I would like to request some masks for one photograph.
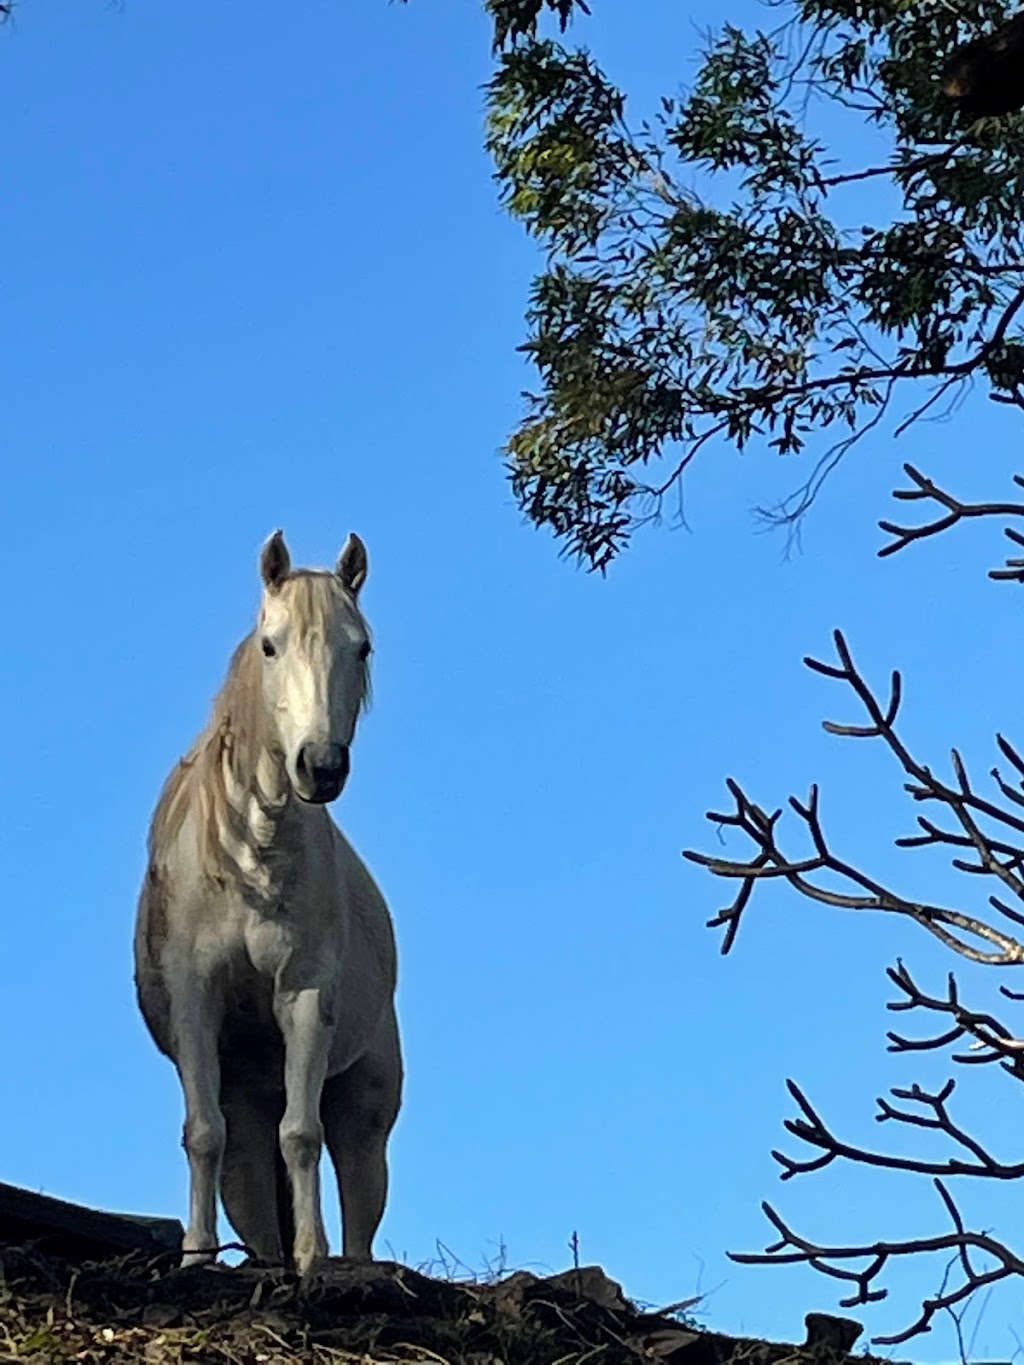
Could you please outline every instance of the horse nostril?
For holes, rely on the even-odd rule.
[[[300,778],[307,779],[311,776],[308,765],[307,756],[308,746],[304,745],[300,747],[296,757],[296,771]]]
[[[301,778],[316,787],[340,783],[348,776],[350,762],[348,747],[333,743],[329,744],[310,743],[301,747],[296,758],[296,770]]]

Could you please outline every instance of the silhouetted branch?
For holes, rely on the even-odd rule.
[[[1024,1274],[1024,1261],[1005,1245],[985,1233],[967,1231],[956,1204],[943,1182],[936,1178],[935,1185],[953,1225],[953,1232],[926,1238],[845,1246],[820,1245],[806,1240],[789,1227],[768,1202],[761,1206],[780,1237],[761,1253],[729,1253],[731,1259],[742,1264],[808,1264],[820,1272],[850,1284],[855,1291],[841,1302],[842,1307],[853,1307],[879,1301],[887,1297],[888,1289],[875,1287],[879,1276],[893,1259],[933,1252],[956,1252],[961,1274],[960,1282],[949,1287],[946,1281],[935,1296],[925,1300],[918,1318],[900,1333],[873,1338],[877,1344],[896,1345],[930,1329],[934,1314],[954,1307],[982,1288],[1008,1278]],[[972,1261],[971,1252],[984,1253],[997,1263],[982,1271]],[[868,1261],[864,1269],[847,1269],[843,1262]]]
[[[827,732],[847,738],[881,740],[895,759],[911,799],[932,809],[917,817],[917,832],[895,841],[902,848],[948,847],[954,868],[969,876],[994,878],[1001,893],[987,896],[991,914],[972,914],[905,896],[839,857],[823,831],[818,788],[812,785],[808,800],[788,799],[811,847],[804,857],[783,850],[779,832],[783,808],[768,811],[754,803],[736,780],[727,781],[734,809],[707,815],[716,825],[739,830],[753,845],[745,859],[688,851],[686,857],[739,886],[735,898],[708,924],[724,928],[723,953],[731,949],[743,915],[761,881],[782,879],[807,899],[848,909],[871,909],[906,915],[962,957],[994,966],[1024,963],[1024,941],[1017,935],[1024,924],[1024,757],[1003,735],[996,736],[1005,771],[990,770],[999,799],[992,799],[977,789],[959,752],[951,751],[951,778],[945,781],[908,749],[897,728],[904,691],[900,674],[894,670],[886,693],[877,696],[856,666],[843,634],[834,632],[836,662],[804,659],[811,670],[849,687],[863,712],[857,723],[825,721]],[[924,1301],[919,1316],[901,1333],[875,1340],[892,1345],[929,1330],[936,1312],[951,1312],[981,1288],[1024,1272],[1024,1260],[986,1233],[968,1231],[944,1183],[934,1180],[954,1230],[934,1237],[846,1246],[818,1245],[798,1236],[769,1204],[762,1205],[780,1238],[760,1254],[729,1254],[740,1263],[805,1264],[852,1287],[844,1308],[874,1302],[887,1296],[878,1279],[893,1258],[935,1252],[956,1253],[937,1293]],[[784,1121],[785,1130],[806,1147],[801,1157],[773,1151],[784,1180],[822,1169],[839,1159],[875,1167],[941,1177],[965,1176],[1011,1181],[1024,1177],[1024,1161],[1002,1161],[955,1119],[950,1107],[957,1083],[951,1078],[935,1091],[916,1083],[895,1088],[877,1100],[876,1121],[940,1135],[952,1150],[934,1157],[893,1154],[848,1142],[834,1132],[794,1080],[786,1082],[798,1112]],[[887,973],[898,994],[888,1007],[898,1013],[916,1012],[930,1020],[930,1030],[919,1037],[889,1031],[889,1051],[904,1053],[951,1049],[951,1061],[963,1065],[995,1064],[1018,1080],[1024,1080],[1024,1041],[991,1012],[967,1006],[951,972],[943,994],[928,995],[900,961]],[[887,528],[906,542],[990,509],[956,503],[908,466],[918,491],[907,495],[931,498],[946,509],[946,517],[926,528]],[[1024,994],[1002,987],[1005,998],[1020,1002]],[[1024,508],[1002,506],[997,510],[1022,516]],[[981,1269],[974,1261],[979,1253],[991,1259]]]
[[[930,152],[909,160],[896,160],[856,171],[822,178],[816,182],[821,190],[881,176],[887,176],[896,178],[938,165],[949,160],[959,150],[953,145],[936,152]]]
[[[887,974],[904,998],[889,1003],[888,1008],[896,1013],[918,1009],[946,1016],[953,1021],[953,1026],[940,1033],[918,1039],[909,1039],[893,1031],[887,1034],[892,1052],[937,1050],[969,1038],[974,1040],[965,1051],[952,1054],[952,1060],[958,1064],[975,1065],[999,1062],[1006,1071],[1024,1081],[1024,1040],[1018,1039],[1008,1027],[988,1012],[973,1010],[961,1004],[957,983],[951,972],[947,979],[947,994],[942,997],[928,995],[918,987],[901,960],[895,968],[889,968]],[[1004,987],[1000,989],[1007,998],[1019,1000],[1024,997]]]
[[[896,553],[913,542],[936,535],[967,519],[992,516],[1007,517],[1024,517],[1024,503],[1004,502],[964,503],[943,489],[907,462],[902,468],[914,487],[894,490],[893,497],[901,501],[929,500],[945,510],[944,514],[918,526],[908,526],[888,520],[879,521],[879,528],[894,538],[878,551],[879,557],[886,557]],[[1024,559],[1009,559],[1005,568],[989,571],[992,579],[1024,581]],[[1016,544],[1024,546],[1024,535],[1007,527],[1006,534]],[[1014,475],[1014,482],[1024,489],[1024,476]]]
[[[1005,568],[990,571],[988,576],[997,581],[1004,581],[1008,580],[1024,582],[1024,558],[1018,557],[1012,557],[1007,559]],[[1024,548],[1024,535],[1012,528],[1005,528],[1003,533],[1015,544]]]
[[[830,846],[821,824],[818,787],[812,786],[806,803],[790,796],[788,804],[802,822],[814,851],[798,859],[783,851],[776,834],[782,810],[768,813],[756,805],[734,779],[726,781],[735,806],[731,812],[708,812],[708,819],[717,825],[739,829],[755,846],[749,859],[732,859],[688,849],[683,855],[720,877],[740,883],[733,903],[708,922],[710,927],[724,927],[723,954],[731,949],[743,914],[759,881],[782,879],[810,900],[852,910],[879,910],[908,916],[958,954],[980,963],[1006,965],[1024,962],[1024,943],[993,919],[906,897],[842,859]],[[895,729],[902,697],[901,676],[894,670],[887,699],[880,702],[857,669],[841,631],[833,633],[839,664],[807,658],[804,663],[814,671],[849,685],[867,714],[868,724],[823,722],[827,732],[845,737],[882,739],[908,778],[903,786],[915,801],[937,803],[953,821],[950,829],[925,816],[918,816],[919,833],[896,841],[905,848],[941,844],[971,852],[971,859],[955,856],[951,862],[961,872],[995,878],[1009,895],[1024,907],[1024,784],[1024,760],[1001,735],[997,743],[1019,779],[1014,786],[993,769],[993,778],[1008,804],[1000,805],[977,792],[957,751],[951,751],[954,784],[944,782],[911,754]],[[996,915],[1016,925],[1024,925],[1024,913],[995,894],[987,898]]]
[[[785,398],[852,386],[891,380],[916,379],[926,377],[941,380],[967,378],[984,367],[1003,345],[1010,327],[1024,306],[1024,285],[1021,285],[1005,304],[989,337],[982,341],[975,352],[962,360],[923,368],[918,360],[911,358],[878,367],[859,367],[782,384],[775,382],[751,386],[742,392],[747,401],[756,399],[759,405],[766,399],[776,402]]]
[[[930,1092],[915,1084],[908,1088],[895,1088],[890,1092],[894,1100],[920,1107],[916,1110],[901,1107],[885,1097],[878,1097],[877,1122],[890,1121],[942,1133],[972,1157],[971,1161],[956,1155],[941,1161],[879,1153],[845,1142],[832,1133],[795,1081],[787,1080],[787,1086],[800,1111],[800,1117],[785,1120],[784,1126],[790,1133],[821,1153],[817,1158],[797,1159],[776,1150],[771,1154],[783,1169],[782,1180],[825,1167],[839,1157],[861,1164],[922,1174],[1014,1179],[1024,1176],[1024,1162],[1008,1163],[1000,1161],[954,1121],[948,1112],[947,1103],[955,1089],[955,1081],[950,1078],[938,1092]]]

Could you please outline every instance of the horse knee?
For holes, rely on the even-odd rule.
[[[279,1140],[282,1156],[287,1167],[303,1169],[315,1166],[319,1160],[323,1142],[323,1126],[318,1122],[314,1125],[293,1123],[284,1120],[279,1131]]]
[[[366,1139],[379,1140],[388,1136],[397,1118],[397,1105],[381,1100],[380,1102],[361,1105],[354,1116],[360,1131]]]
[[[194,1116],[187,1119],[183,1129],[182,1144],[190,1159],[200,1161],[219,1161],[223,1156],[226,1143],[226,1123],[221,1113],[214,1116]]]

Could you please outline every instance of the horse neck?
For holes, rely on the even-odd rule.
[[[285,769],[284,758],[271,742],[265,716],[254,704],[250,693],[247,704],[241,700],[241,690],[223,697],[219,720],[208,754],[216,768],[211,786],[214,794],[212,832],[222,852],[253,891],[269,895],[277,894],[286,849],[294,847],[294,826],[300,818]]]
[[[228,746],[221,751],[222,780],[218,785],[218,808],[213,810],[213,832],[218,846],[219,862],[226,863],[241,888],[258,901],[278,899],[283,892],[296,843],[297,829],[301,816],[285,773],[283,760],[264,744],[241,765]]]
[[[274,751],[265,740],[241,746],[233,735],[222,751],[225,793],[233,808],[256,830],[268,821],[268,836],[284,819],[291,801],[291,792],[286,773],[283,757]]]

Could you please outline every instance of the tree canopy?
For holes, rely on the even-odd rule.
[[[544,268],[532,284],[525,350],[540,380],[505,451],[519,506],[585,565],[605,571],[638,527],[657,517],[699,452],[717,442],[810,455],[804,479],[775,515],[793,521],[809,506],[828,471],[854,443],[888,420],[898,430],[980,382],[994,400],[1024,408],[1023,119],[982,115],[1023,100],[1016,28],[1000,0],[922,5],[901,0],[792,0],[772,32],[749,32],[727,25],[711,40],[691,90],[667,93],[653,119],[633,123],[625,96],[586,50],[534,34],[542,4],[488,1],[501,54],[488,90],[488,142],[504,204],[545,250]],[[879,164],[843,166],[815,130],[823,105],[871,127],[889,146]],[[891,187],[892,217],[881,225],[859,219],[858,185],[869,178]],[[568,0],[547,0],[564,27],[574,10]]]
[[[953,404],[973,384],[995,401],[1024,409],[1024,20],[992,0],[784,0],[786,20],[770,33],[725,26],[711,41],[691,91],[667,94],[650,122],[629,119],[627,101],[588,53],[536,35],[537,4],[526,27],[495,30],[504,49],[489,89],[489,143],[505,204],[545,249],[545,265],[533,284],[525,349],[540,379],[505,453],[521,508],[586,566],[603,571],[680,486],[690,462],[715,442],[810,456],[810,473],[774,514],[782,522],[800,518],[836,461],[886,421],[898,431]],[[955,749],[948,778],[910,749],[899,730],[902,682],[895,671],[885,695],[872,688],[838,630],[835,661],[807,658],[809,668],[852,692],[861,713],[853,723],[825,722],[831,734],[884,744],[917,811],[916,828],[896,840],[903,849],[945,850],[954,869],[987,892],[981,912],[904,893],[842,855],[842,837],[825,829],[817,787],[773,810],[729,779],[730,807],[707,814],[719,837],[713,850],[685,854],[733,889],[731,902],[712,919],[727,953],[766,883],[781,882],[813,904],[887,913],[910,921],[960,958],[1000,970],[1024,963],[1024,754],[1001,734],[990,787],[978,784]],[[907,1342],[949,1315],[966,1359],[961,1323],[966,1302],[997,1283],[1024,1277],[1024,1256],[988,1231],[971,1229],[951,1189],[956,1178],[1018,1182],[1024,1163],[994,1153],[963,1124],[952,1077],[934,1090],[915,1082],[879,1099],[876,1117],[892,1132],[936,1134],[946,1145],[938,1154],[852,1141],[835,1132],[796,1081],[787,1083],[797,1111],[784,1125],[801,1150],[773,1153],[785,1181],[841,1161],[932,1176],[945,1225],[925,1236],[838,1244],[806,1237],[766,1202],[774,1240],[762,1253],[732,1253],[739,1262],[811,1265],[844,1287],[843,1306],[864,1306],[887,1296],[886,1275],[901,1258],[937,1254],[946,1266],[940,1286],[884,1344]],[[1024,1043],[1003,1017],[968,1000],[952,972],[939,991],[929,991],[900,960],[889,971],[894,1009],[922,1026],[889,1032],[890,1051],[942,1054],[955,1064],[1024,1080]],[[965,503],[908,463],[897,499],[915,504],[923,518],[884,522],[887,555],[972,517],[996,515],[1020,525],[1024,502]],[[865,121],[886,149],[878,164],[843,165],[819,130],[851,120]],[[867,180],[888,185],[888,222],[862,221],[857,190]],[[1012,558],[990,576],[1024,582],[1024,559]],[[1024,995],[1003,985],[1003,1001],[1020,1002]],[[723,849],[723,830],[745,847]]]

